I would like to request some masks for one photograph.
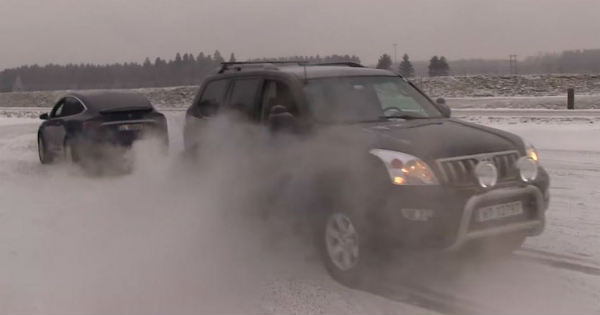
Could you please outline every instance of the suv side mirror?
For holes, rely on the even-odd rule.
[[[270,108],[268,119],[268,124],[271,131],[291,131],[295,130],[296,126],[296,119],[294,115],[290,113],[286,107],[281,105],[275,105]]]
[[[450,107],[446,104],[446,102],[444,98],[437,98],[436,100],[436,104],[437,104],[444,117],[445,117],[449,118],[451,115],[451,111]]]
[[[38,117],[42,120],[48,120],[49,118],[49,117],[48,113],[44,113],[42,114]]]

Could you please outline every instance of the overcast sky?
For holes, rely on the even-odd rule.
[[[224,56],[234,51],[238,59],[257,57],[345,53],[358,55],[366,64],[374,63],[383,52],[393,54],[393,43],[398,43],[398,57],[406,52],[414,59],[427,59],[435,54],[444,55],[450,59],[479,57],[504,58],[513,53],[522,56],[533,55],[539,52],[558,52],[565,49],[600,48],[600,0],[368,0],[362,1],[340,0],[255,1],[215,0],[0,0],[0,69],[25,64],[82,62],[101,63],[135,61],[142,62],[145,56],[171,58],[177,52],[212,52],[218,48]]]

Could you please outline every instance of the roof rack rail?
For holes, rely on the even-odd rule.
[[[300,66],[344,66],[358,68],[364,68],[364,66],[358,63],[352,62],[339,62],[317,63],[312,63],[305,61],[290,60],[288,61],[251,61],[229,62],[222,62],[220,67],[217,73],[223,73],[228,70],[233,70],[240,71],[244,68],[255,68],[260,67],[265,68],[269,68],[277,70],[276,65],[293,64]]]
[[[313,65],[320,66],[344,66],[360,68],[364,68],[364,66],[358,63],[352,62],[332,62],[330,63],[323,63],[315,64]]]
[[[234,62],[222,62],[221,67],[218,71],[218,73],[223,73],[228,70],[232,69],[232,66],[238,66],[233,68],[240,72],[244,65],[252,67],[271,67],[276,68],[275,65],[278,64],[291,64],[304,65],[307,63],[303,61],[293,61],[256,61]]]

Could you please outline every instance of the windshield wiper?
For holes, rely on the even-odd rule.
[[[334,124],[352,124],[371,123],[375,123],[380,122],[387,121],[391,119],[405,119],[403,120],[429,119],[430,117],[417,116],[411,115],[394,115],[390,116],[379,116],[379,117],[375,119],[355,120],[345,120],[327,121],[323,121],[323,123]]]
[[[400,115],[382,116],[378,117],[382,120],[397,119],[404,119],[408,120],[415,119],[427,119],[430,117],[417,116],[405,114]]]

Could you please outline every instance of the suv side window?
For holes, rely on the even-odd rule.
[[[215,114],[222,105],[226,90],[227,90],[228,82],[227,80],[215,80],[217,81],[212,81],[207,84],[201,96],[196,104],[197,109],[201,116],[211,116]]]
[[[246,114],[249,118],[253,119],[257,119],[256,102],[256,98],[257,94],[261,81],[260,79],[255,78],[253,79],[242,79],[234,81],[232,91],[229,100],[229,108],[235,110],[239,110]]]
[[[71,97],[67,97],[64,102],[64,105],[62,110],[61,117],[65,116],[69,116],[78,114],[84,111],[84,106],[76,99]]]
[[[281,105],[287,108],[288,111],[295,116],[298,115],[298,111],[297,106],[292,93],[288,85],[284,83],[279,81],[267,80],[265,83],[261,103],[261,112],[262,110],[261,119],[265,122],[268,118],[271,107],[275,105]]]

